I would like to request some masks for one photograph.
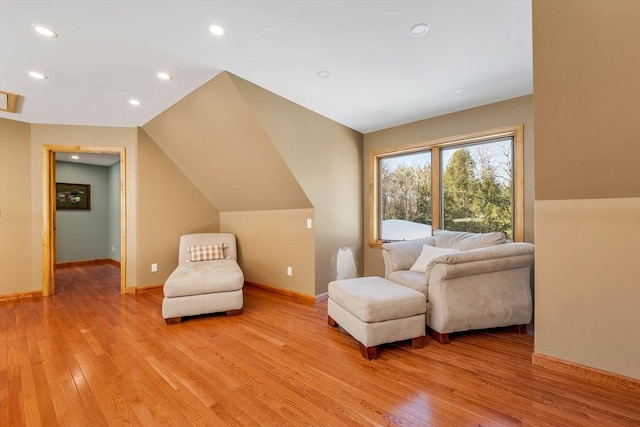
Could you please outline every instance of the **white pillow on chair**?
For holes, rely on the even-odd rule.
[[[460,252],[460,249],[450,248],[439,248],[425,244],[423,248],[421,253],[413,265],[409,270],[423,273],[426,272],[427,266],[432,259],[441,255]]]

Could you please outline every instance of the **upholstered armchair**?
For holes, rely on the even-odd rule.
[[[177,267],[167,279],[163,287],[164,295],[162,310],[163,317],[167,324],[180,323],[183,316],[192,316],[202,314],[224,312],[228,315],[240,314],[243,306],[243,295],[244,275],[237,262],[237,252],[235,235],[227,233],[200,233],[181,236],[179,246],[179,262]]]
[[[443,344],[449,343],[449,334],[462,331],[508,326],[515,326],[520,333],[526,333],[526,326],[532,319],[531,269],[534,259],[534,245],[529,243],[515,243],[506,241],[502,233],[488,233],[480,234],[435,230],[434,236],[416,240],[388,243],[381,246],[385,269],[385,278],[396,283],[422,292],[427,298],[427,325],[434,339]]]

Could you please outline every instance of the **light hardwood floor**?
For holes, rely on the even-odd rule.
[[[386,426],[509,426],[513,425],[558,426],[640,426],[640,395],[599,386],[531,366],[533,337],[504,330],[487,331],[456,335],[450,345],[441,345],[428,338],[423,349],[414,349],[406,342],[381,347],[378,360],[366,361],[359,353],[357,342],[338,329],[327,326],[326,303],[306,305],[266,291],[245,287],[245,310],[240,316],[201,316],[167,327],[161,316],[161,290],[121,296],[118,291],[118,269],[107,264],[58,270],[57,296],[0,302],[0,426],[101,426],[105,425],[186,426],[192,425],[317,426],[381,425]]]

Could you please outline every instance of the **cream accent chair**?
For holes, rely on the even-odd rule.
[[[237,252],[235,235],[227,233],[200,233],[181,236],[179,246],[179,262],[177,267],[167,279],[163,287],[164,295],[162,307],[162,314],[167,324],[180,323],[183,317],[211,313],[225,312],[228,316],[242,313],[244,276],[237,262]],[[223,259],[192,262],[189,248],[198,245],[212,245],[219,244],[226,245],[223,251]]]
[[[506,241],[502,233],[469,233],[435,230],[433,237],[383,244],[382,249],[386,279],[421,292],[427,297],[427,324],[433,338],[443,344],[449,343],[449,334],[463,331],[516,325],[518,333],[526,333],[526,325],[531,322],[533,309],[531,287],[531,270],[534,259],[534,245],[529,243],[515,243]],[[422,253],[424,244],[437,248],[452,248],[460,251],[436,256],[429,261],[424,272],[412,271],[411,268]]]

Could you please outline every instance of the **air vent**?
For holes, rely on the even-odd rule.
[[[18,95],[10,92],[0,91],[0,111],[4,111],[12,113],[16,113]]]

